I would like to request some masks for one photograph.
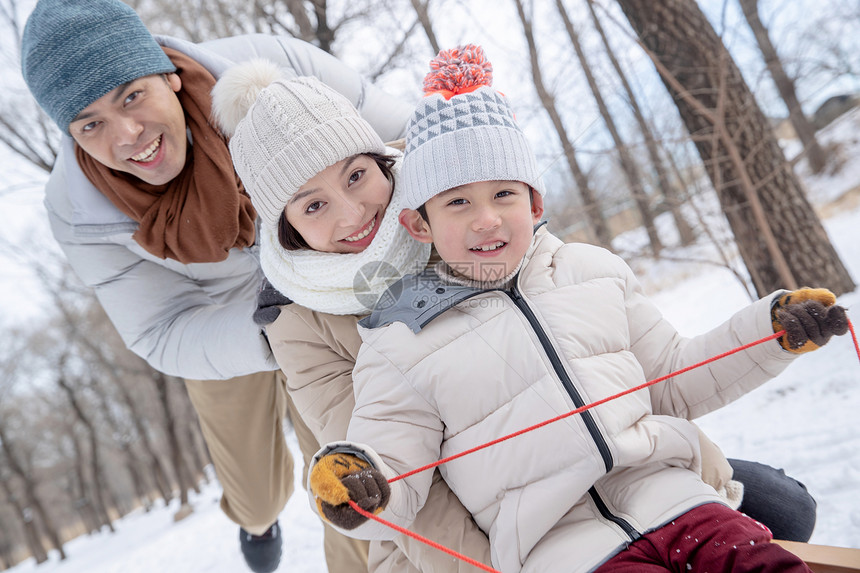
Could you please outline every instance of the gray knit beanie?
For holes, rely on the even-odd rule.
[[[22,68],[24,79],[38,103],[66,134],[73,119],[87,106],[119,86],[144,76],[172,72],[176,69],[132,8],[118,0],[39,0],[24,29],[22,45]]]
[[[251,198],[264,226],[275,227],[286,203],[302,185],[325,168],[354,155],[365,153],[385,153],[385,145],[367,121],[362,118],[348,99],[313,77],[285,78],[275,64],[266,60],[253,60],[231,68],[220,77],[213,90],[213,113],[224,134],[230,137],[229,145],[235,168]]]
[[[407,126],[404,160],[398,185],[402,186],[407,207],[414,210],[436,195],[454,187],[475,182],[505,180],[524,182],[543,195],[544,189],[535,157],[504,96],[490,87],[492,80],[492,65],[485,60],[482,48],[473,44],[442,51],[430,63],[432,70],[424,79],[425,97],[420,101]]]

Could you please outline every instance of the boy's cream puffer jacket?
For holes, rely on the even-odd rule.
[[[755,302],[712,331],[691,339],[682,338],[644,295],[628,266],[603,249],[581,244],[564,244],[542,228],[537,233],[513,292],[489,291],[467,299],[430,320],[417,335],[402,322],[361,332],[364,341],[353,376],[357,402],[346,441],[329,445],[364,455],[391,477],[558,415],[772,333],[769,312],[771,296]],[[701,458],[697,428],[688,421],[727,404],[780,372],[793,358],[775,342],[763,344],[675,378],[440,466],[444,477],[490,538],[493,565],[505,573],[590,571],[642,533],[658,527],[699,504],[722,501],[713,488],[701,482]],[[391,502],[380,516],[408,526],[426,498],[432,472],[424,472],[393,483]],[[390,538],[392,532],[372,521],[349,534],[369,538]]]

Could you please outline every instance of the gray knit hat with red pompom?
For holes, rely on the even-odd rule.
[[[424,96],[407,125],[406,142],[400,180],[407,208],[416,209],[437,194],[457,186],[482,181],[507,180],[524,182],[543,195],[544,189],[534,154],[516,120],[505,96],[490,87],[492,83],[492,65],[485,59],[482,47],[470,44],[440,52],[430,63],[431,71],[424,78]]]

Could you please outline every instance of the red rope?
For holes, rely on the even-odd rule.
[[[367,518],[372,519],[397,531],[402,534],[406,535],[424,543],[483,570],[493,573],[500,573],[500,572],[480,562],[459,553],[442,545],[417,534],[364,510],[352,500],[348,500],[349,505],[357,512],[361,515]]]
[[[858,343],[858,339],[855,331],[853,323],[852,323],[849,318],[848,322],[848,326],[851,333],[856,352],[859,360],[860,360],[860,343]]]
[[[758,340],[736,348],[666,375],[631,388],[578,408],[574,410],[523,429],[470,449],[426,465],[389,479],[389,483],[399,480],[435,467],[531,431],[593,408],[597,406],[664,381],[670,378],[700,367],[762,343],[778,338],[786,332],[782,330],[778,332]]]
[[[607,402],[624,396],[721,359],[749,348],[780,337],[785,334],[784,329],[771,335],[728,351],[666,375],[578,408],[574,410],[531,426],[484,444],[434,462],[389,479],[389,483],[405,478],[499,443],[590,409]],[[378,522],[465,562],[490,573],[501,573],[496,570],[444,546],[390,522],[362,509],[353,500],[347,501],[353,509],[364,517]],[[848,319],[848,324],[859,360],[860,358],[860,346],[852,323]]]

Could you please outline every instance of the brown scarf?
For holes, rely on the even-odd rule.
[[[216,80],[203,66],[180,52],[169,48],[163,48],[176,67],[183,86],[177,95],[185,113],[186,122],[193,140],[184,168],[178,176],[165,185],[151,185],[129,174],[111,169],[98,162],[76,145],[76,157],[85,175],[116,207],[140,225],[132,237],[149,252],[161,258],[170,258],[186,263],[223,261],[232,247],[242,248],[254,244],[256,212],[233,167],[226,140],[215,126],[210,124],[211,108],[211,92]]]

